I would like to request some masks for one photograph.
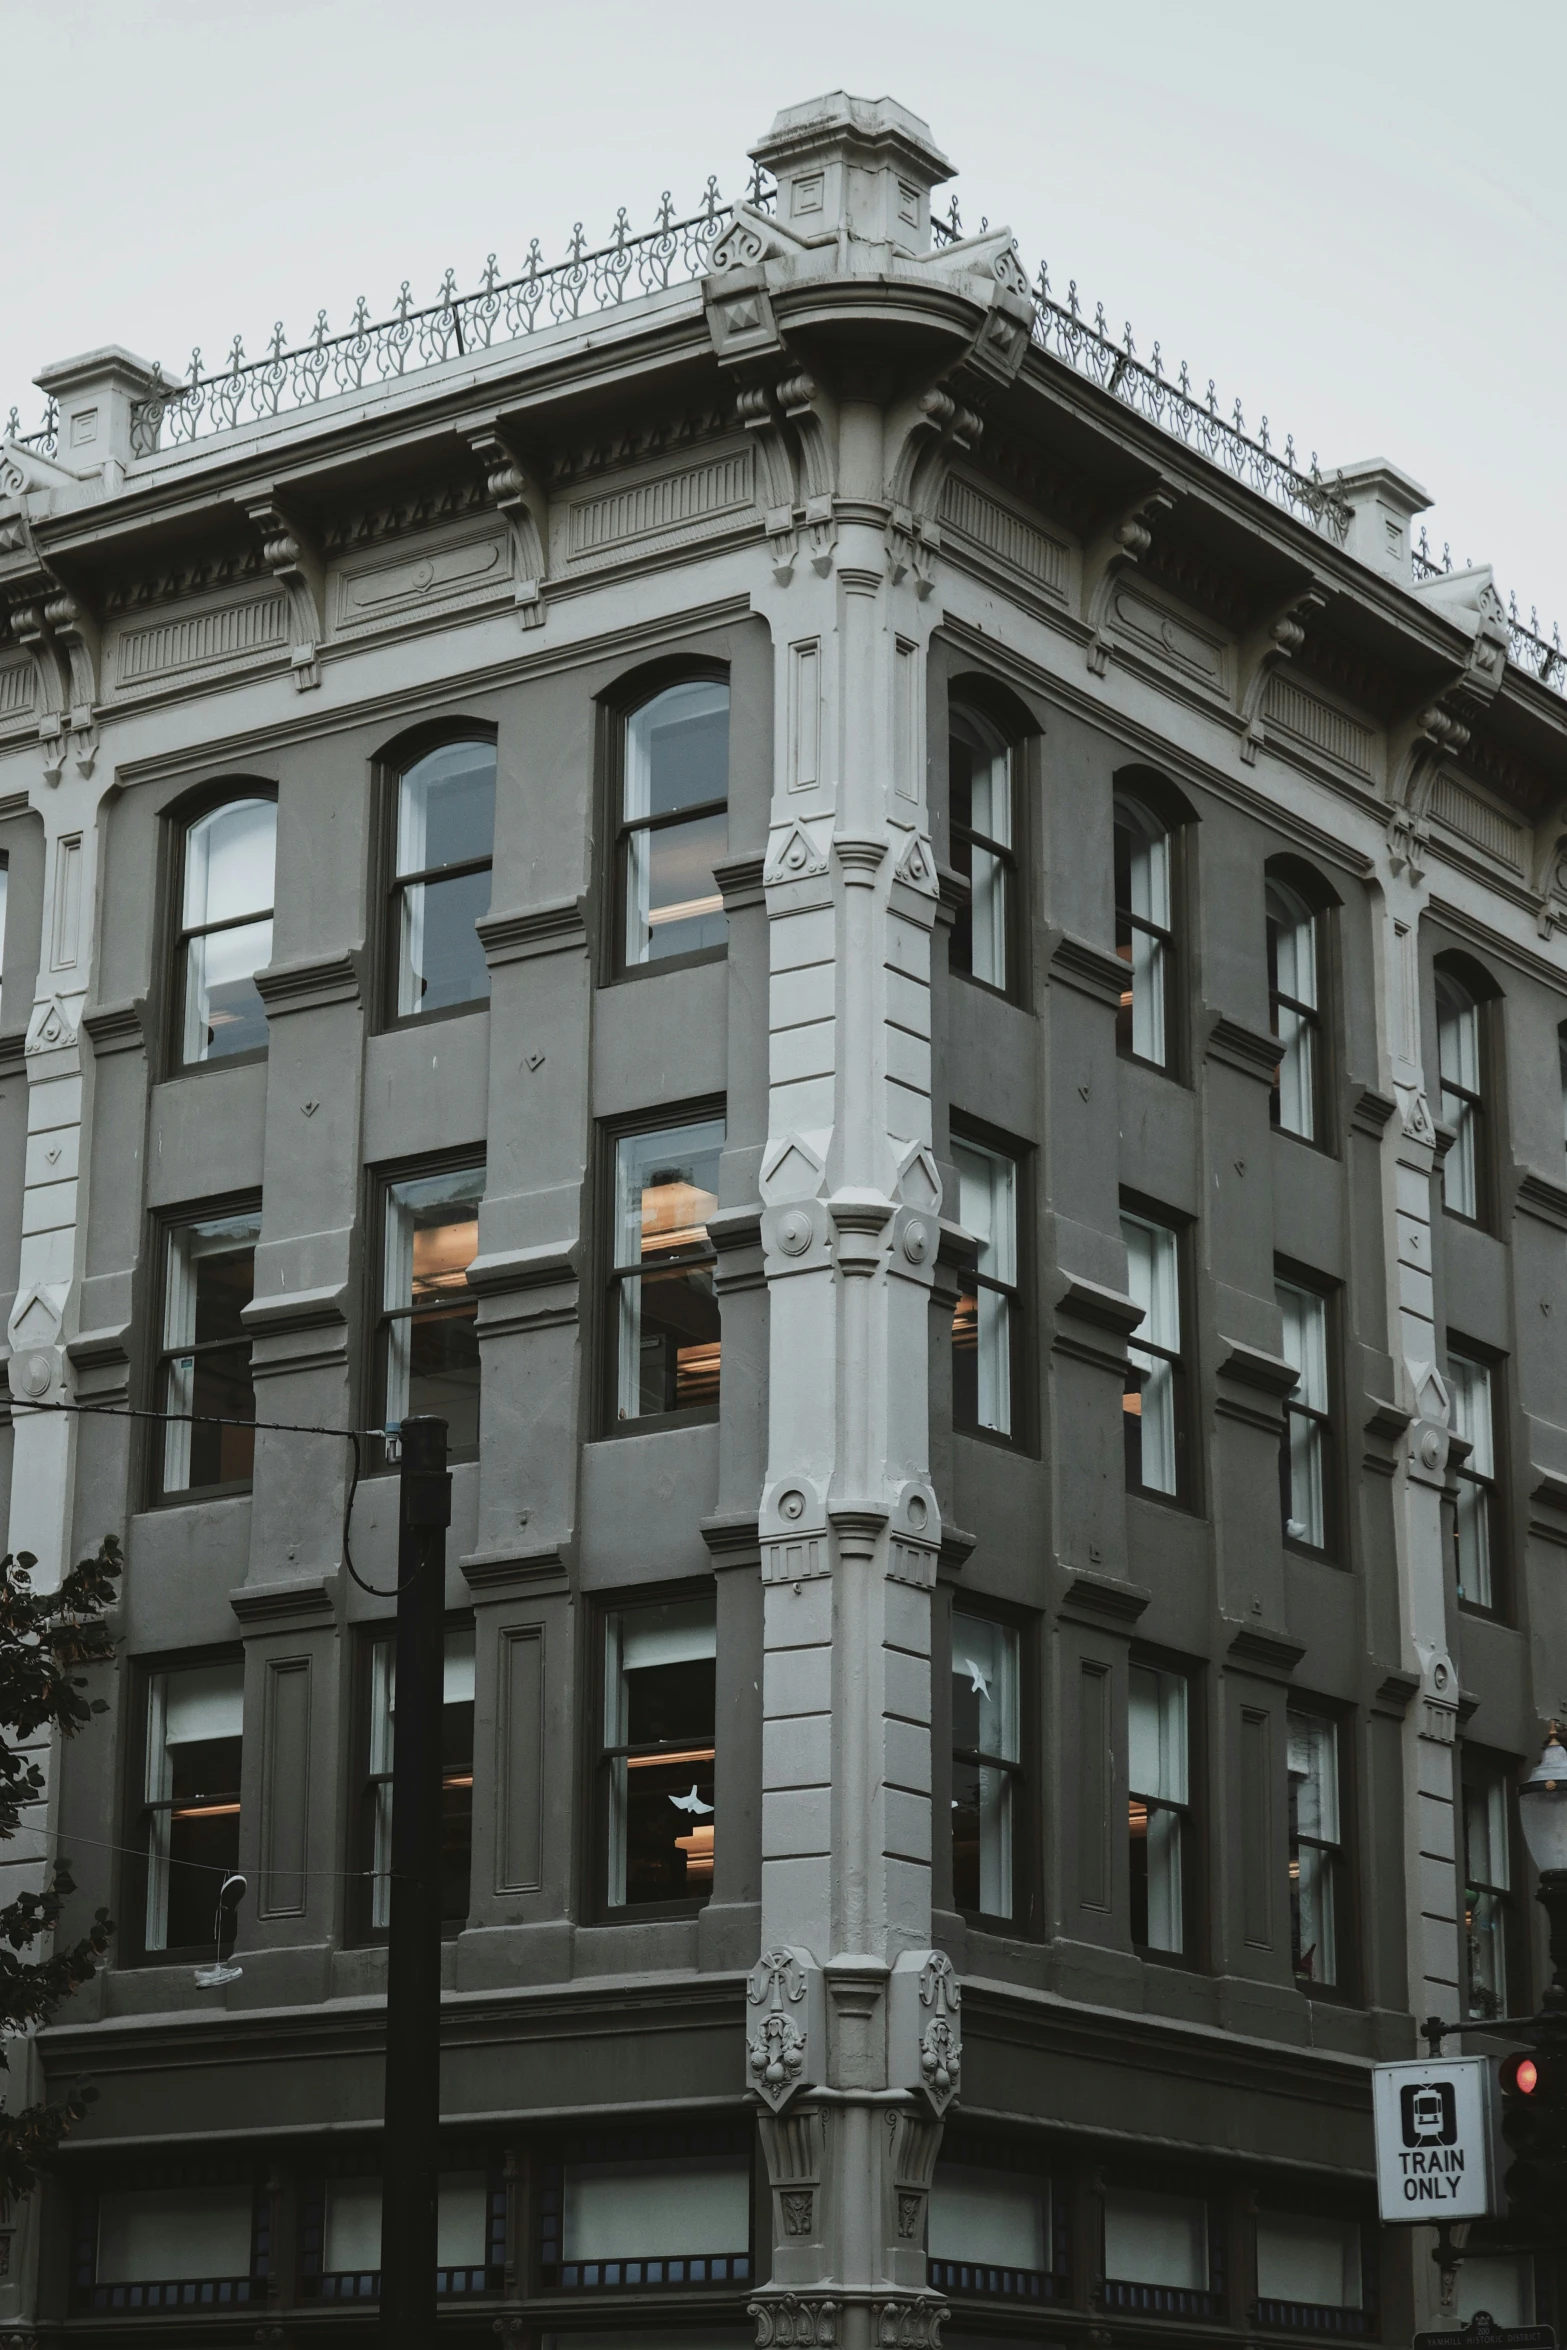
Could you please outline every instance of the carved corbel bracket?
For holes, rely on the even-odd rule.
[[[90,775],[96,757],[101,637],[97,616],[35,557],[36,569],[7,585],[11,634],[31,655],[37,683],[38,731],[47,783],[58,785],[68,752],[74,755],[80,773]],[[31,547],[23,524],[23,543]]]
[[[1086,659],[1093,674],[1104,676],[1114,647],[1104,632],[1115,582],[1150,550],[1154,524],[1174,509],[1174,490],[1160,483],[1123,509],[1090,539],[1084,553],[1083,576],[1084,613],[1089,633]]]
[[[940,546],[938,516],[945,483],[952,464],[975,446],[984,429],[977,411],[961,403],[943,383],[921,394],[906,415],[888,485],[889,514],[886,532],[889,573],[895,584],[913,571],[918,596],[927,598],[933,587],[933,559]]]
[[[1241,751],[1244,762],[1254,765],[1264,738],[1263,705],[1268,683],[1274,671],[1302,648],[1310,620],[1326,606],[1326,594],[1313,586],[1293,595],[1242,640],[1239,663],[1239,712],[1243,728]]]
[[[1470,740],[1470,727],[1448,706],[1445,693],[1428,704],[1396,730],[1391,742],[1389,766],[1393,812],[1386,827],[1390,861],[1395,872],[1406,870],[1410,879],[1418,882],[1424,871],[1424,853],[1429,841],[1428,816],[1432,789],[1443,757],[1459,754]]]
[[[319,648],[326,635],[325,564],[308,534],[272,495],[247,505],[248,516],[262,536],[264,560],[287,596],[293,640],[291,659],[295,686],[301,691],[320,686]]]
[[[547,583],[549,538],[548,496],[541,480],[514,443],[492,425],[470,435],[470,444],[486,471],[487,495],[505,520],[512,545],[515,605],[519,624],[526,629],[542,625],[545,618],[544,591]]]
[[[757,454],[757,500],[772,551],[774,575],[780,585],[790,584],[803,536],[812,567],[821,577],[830,573],[836,537],[835,498],[834,414],[830,403],[815,379],[800,368],[779,376],[773,367],[748,368],[737,395],[737,412]]]
[[[1547,940],[1554,929],[1567,930],[1567,797],[1553,801],[1534,827],[1531,849],[1529,883],[1536,902],[1536,919],[1538,934]]]

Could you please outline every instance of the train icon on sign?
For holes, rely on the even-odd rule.
[[[1420,2084],[1406,2083],[1400,2087],[1400,2113],[1403,2142],[1407,2148],[1420,2148],[1454,2145],[1458,2136],[1456,2104],[1453,2086],[1450,2082],[1440,2081]]]

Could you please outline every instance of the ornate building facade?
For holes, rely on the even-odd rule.
[[[1406,2340],[1434,2303],[1429,2234],[1376,2224],[1368,2074],[1434,2012],[1474,2028],[1531,2004],[1543,1975],[1513,1789],[1567,1690],[1567,1161],[1567,718],[1560,655],[1509,619],[1486,571],[1438,572],[1410,541],[1426,495],[1390,464],[1306,469],[1028,280],[1009,237],[931,214],[951,167],[901,106],[834,97],[785,111],[756,150],[751,196],[501,281],[178,383],[115,348],[45,370],[48,423],[0,454],[0,840],[8,890],[0,1007],[0,1287],[8,1298],[4,1506],[46,1578],[112,1529],[128,1552],[106,1714],[58,1756],[13,1883],[60,1850],[118,1923],[110,1960],[31,2052],[36,2080],[101,2090],[40,2194],[9,2216],[0,2316],[40,2340],[309,2341],[371,2332],[378,2286],[381,2056],[395,1694],[389,1640],[399,1418],[443,1412],[456,1459],[446,1641],[442,2339],[668,2348],[949,2343]],[[1552,2305],[1550,2267],[1476,2227],[1461,2287],[1501,2315]],[[231,1978],[211,1979],[215,1887],[237,1865],[249,1883]]]

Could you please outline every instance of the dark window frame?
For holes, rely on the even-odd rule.
[[[403,875],[396,870],[400,787],[403,777],[424,758],[444,748],[468,744],[486,744],[497,754],[497,812],[499,805],[499,728],[494,722],[455,716],[423,724],[386,745],[372,757],[373,827],[371,873],[376,935],[373,941],[375,1032],[383,1034],[422,1028],[451,1019],[471,1017],[489,1009],[490,993],[456,1004],[404,1014],[397,1011],[401,896],[409,886],[426,881],[452,879],[494,867],[494,831],[490,857]]]
[[[146,1949],[146,1914],[149,1871],[149,1822],[152,1808],[145,1795],[148,1774],[151,1683],[157,1675],[245,1664],[244,1644],[237,1641],[183,1649],[150,1651],[128,1659],[132,1709],[127,1727],[123,1813],[126,1821],[125,1856],[116,1963],[130,1969],[191,1966],[210,1963],[215,1953],[211,1942],[171,1946],[155,1950]],[[241,1725],[241,1765],[243,1774],[244,1729]]]
[[[1206,1670],[1200,1661],[1149,1644],[1137,1643],[1128,1652],[1128,1669],[1139,1667],[1182,1679],[1186,1689],[1187,1797],[1183,1805],[1161,1800],[1160,1808],[1177,1812],[1182,1819],[1181,1884],[1183,1911],[1183,1949],[1171,1953],[1131,1937],[1133,1950],[1141,1960],[1186,1973],[1209,1972],[1211,1960],[1207,1912],[1207,1821],[1205,1759],[1207,1751]],[[1131,1830],[1130,1811],[1133,1800],[1129,1735],[1126,1777],[1129,1842]]]
[[[1442,1213],[1466,1228],[1495,1232],[1500,1189],[1498,1147],[1504,1121],[1501,1093],[1502,1057],[1500,1031],[1504,994],[1489,971],[1459,949],[1439,948],[1431,958],[1430,989],[1435,1018],[1432,1033],[1437,1112],[1446,1124],[1445,1097],[1450,1093],[1469,1110],[1474,1125],[1475,1211],[1473,1217],[1448,1203],[1446,1176],[1447,1150],[1440,1153],[1439,1168]],[[1441,1065],[1441,990],[1444,979],[1467,995],[1475,1017],[1478,1086],[1471,1088],[1448,1078]]]
[[[621,1440],[678,1427],[711,1424],[719,1419],[722,1401],[722,1304],[719,1300],[720,1332],[719,1393],[715,1400],[624,1420],[618,1418],[618,1302],[620,1283],[641,1273],[642,1265],[620,1265],[615,1261],[618,1143],[634,1136],[678,1131],[683,1126],[720,1121],[725,1127],[724,1150],[729,1147],[727,1096],[718,1094],[669,1105],[652,1115],[645,1113],[598,1121],[596,1136],[600,1162],[595,1189],[599,1204],[596,1286],[601,1302],[597,1323],[598,1364],[592,1387],[599,1400],[597,1437],[601,1440]],[[717,1252],[710,1238],[704,1248],[666,1257],[662,1263],[684,1265],[717,1264]]]
[[[1118,1196],[1118,1235],[1122,1215],[1162,1229],[1173,1235],[1176,1246],[1177,1292],[1182,1344],[1176,1352],[1145,1338],[1146,1317],[1127,1337],[1128,1350],[1137,1347],[1173,1365],[1174,1421],[1177,1481],[1175,1492],[1164,1492],[1132,1476],[1129,1452],[1126,1461],[1126,1491],[1128,1495],[1196,1516],[1202,1514],[1199,1449],[1194,1440],[1198,1380],[1197,1337],[1193,1307],[1195,1290],[1191,1260],[1195,1219],[1123,1187]],[[1123,1394],[1130,1392],[1134,1366],[1129,1353],[1127,1378]],[[1125,1414],[1123,1401],[1123,1441],[1127,1442],[1124,1421],[1136,1415]]]
[[[1444,1336],[1443,1370],[1448,1375],[1453,1357],[1485,1371],[1488,1376],[1492,1469],[1488,1478],[1471,1468],[1468,1447],[1462,1460],[1456,1458],[1456,1447],[1450,1452],[1449,1467],[1452,1554],[1457,1603],[1461,1611],[1482,1620],[1505,1624],[1511,1622],[1515,1582],[1512,1558],[1512,1513],[1509,1502],[1511,1456],[1508,1441],[1510,1411],[1509,1358],[1450,1329]],[[1463,1593],[1458,1583],[1458,1492],[1464,1483],[1484,1494],[1491,1597],[1485,1604]]]
[[[183,1044],[187,950],[190,939],[268,919],[276,921],[276,865],[274,861],[273,903],[265,914],[253,913],[187,930],[183,917],[188,837],[194,825],[228,806],[251,800],[268,800],[280,811],[280,788],[275,780],[245,775],[216,778],[172,800],[159,814],[163,830],[162,879],[164,945],[158,962],[162,975],[163,1012],[155,1024],[162,1034],[164,1080],[201,1077],[211,1072],[253,1066],[268,1060],[269,1041],[243,1052],[186,1062]]]
[[[1376,2339],[1380,2332],[1380,2227],[1375,2217],[1360,2209],[1346,2208],[1342,2199],[1306,2184],[1286,2191],[1265,2183],[1257,2192],[1249,2235],[1250,2271],[1246,2306],[1250,2325],[1263,2330],[1327,2335],[1340,2339]],[[1270,2214],[1291,2218],[1320,2218],[1357,2227],[1360,2239],[1362,2300],[1358,2308],[1264,2299],[1258,2289],[1257,2220]]]
[[[954,1619],[961,1614],[992,1622],[1015,1635],[1017,1643],[1018,1758],[1013,1760],[957,1746],[955,1735],[949,1737],[950,1762],[1004,1769],[1011,1778],[1013,1794],[1011,1871],[1014,1905],[1009,1916],[958,1906],[955,1881],[952,1892],[953,1905],[975,1931],[1001,1934],[1013,1939],[1034,1937],[1038,1930],[1040,1890],[1036,1860],[1036,1776],[1029,1765],[1038,1752],[1041,1699],[1037,1614],[983,1594],[954,1591],[952,1605],[945,1613],[950,1682],[952,1665]]]
[[[349,1831],[357,1862],[348,1909],[348,1940],[353,1947],[384,1947],[390,1929],[373,1924],[373,1869],[375,1830],[375,1789],[392,1783],[393,1769],[378,1773],[369,1768],[374,1719],[374,1650],[379,1641],[396,1642],[396,1617],[376,1618],[356,1628],[351,1707],[351,1793]],[[469,1831],[469,1902],[462,1919],[442,1916],[442,1938],[452,1939],[464,1928],[473,1908],[472,1847],[472,1793],[477,1757],[477,1701],[475,1697],[475,1723],[468,1765],[470,1796]],[[443,1633],[476,1632],[476,1619],[472,1610],[446,1610]],[[443,1762],[443,1793],[450,1781]]]
[[[294,2280],[298,2299],[308,2310],[332,2303],[379,2303],[382,2271],[331,2271],[324,2269],[326,2200],[329,2183],[335,2178],[385,2178],[380,2148],[372,2146],[361,2149],[333,2149],[300,2168],[297,2191],[297,2243]],[[486,2178],[486,2262],[476,2269],[436,2268],[436,2296],[442,2302],[496,2298],[505,2291],[508,2193],[504,2150],[488,2142],[475,2145],[441,2145],[438,2179],[467,2170],[483,2170]]]
[[[1297,1990],[1310,1999],[1353,2008],[1361,2005],[1361,1948],[1357,1816],[1357,1782],[1353,1711],[1313,1693],[1291,1691],[1285,1709],[1283,1752],[1288,1804],[1286,1851],[1292,1946],[1292,1979]],[[1336,1845],[1319,1838],[1301,1839],[1294,1823],[1293,1790],[1288,1787],[1289,1718],[1295,1714],[1333,1729],[1340,1833]],[[1303,1841],[1332,1854],[1336,1983],[1328,1984],[1303,1977],[1294,1967],[1295,1896],[1293,1891],[1298,1850]]]
[[[1203,2172],[1182,2171],[1117,2163],[1109,2167],[1098,2195],[1097,2256],[1095,2262],[1105,2309],[1129,2314],[1199,2318],[1223,2323],[1227,2310],[1229,2286],[1229,2201],[1219,2180]],[[1107,2273],[1104,2232],[1104,2197],[1117,2192],[1163,2196],[1203,2205],[1206,2219],[1208,2286],[1201,2289],[1148,2284],[1133,2280],[1112,2279]]]
[[[608,869],[601,875],[601,985],[618,985],[728,959],[729,942],[633,963],[625,954],[626,882],[629,838],[633,831],[664,829],[733,808],[733,662],[714,656],[679,653],[640,667],[618,679],[598,697],[603,838],[609,845]],[[624,815],[627,729],[637,713],[673,686],[705,682],[724,685],[730,693],[730,760],[724,799],[692,804],[665,817],[628,820]]]
[[[1280,1034],[1276,1011],[1281,1003],[1307,1021],[1314,1036],[1313,1106],[1316,1131],[1308,1138],[1281,1124],[1279,1069],[1270,1083],[1270,1130],[1332,1158],[1339,1155],[1339,1133],[1336,1115],[1340,991],[1338,981],[1340,900],[1324,876],[1295,856],[1283,854],[1269,857],[1264,868],[1264,924],[1271,1027],[1275,1037]],[[1285,888],[1305,906],[1313,922],[1318,1004],[1313,1008],[1283,994],[1276,984],[1276,968],[1267,913],[1267,891],[1269,884]]]
[[[1347,1567],[1343,1462],[1345,1447],[1343,1435],[1345,1382],[1341,1361],[1344,1308],[1343,1283],[1289,1258],[1278,1255],[1274,1261],[1275,1288],[1288,1287],[1321,1299],[1324,1307],[1324,1347],[1328,1389],[1327,1409],[1321,1412],[1297,1402],[1298,1386],[1283,1398],[1283,1426],[1279,1458],[1282,1538],[1287,1551],[1318,1562]],[[1322,1434],[1324,1544],[1317,1547],[1289,1534],[1291,1485],[1289,1457],[1291,1417],[1307,1418]]]
[[[363,1389],[378,1428],[385,1425],[386,1375],[385,1329],[393,1319],[414,1319],[418,1309],[385,1307],[386,1210],[391,1185],[476,1168],[481,1178],[479,1201],[481,1206],[489,1180],[487,1145],[483,1139],[468,1146],[364,1167],[365,1209],[361,1228],[369,1239],[364,1280],[367,1304],[360,1352]],[[389,1444],[382,1442],[378,1457],[366,1458],[362,1472],[365,1477],[394,1473],[398,1464]],[[449,1450],[449,1461],[456,1464],[479,1459],[480,1445]],[[480,1439],[482,1445],[483,1357],[480,1351]],[[478,1297],[475,1292],[473,1320],[477,1328]]]
[[[95,2165],[89,2176],[75,2181],[71,2202],[70,2302],[74,2310],[111,2313],[166,2309],[256,2309],[264,2305],[274,2270],[275,2201],[263,2167],[244,2155],[160,2156],[143,2152],[132,2163]],[[253,2197],[250,2270],[244,2277],[158,2279],[142,2283],[100,2282],[96,2276],[101,2200],[108,2193],[164,2188],[171,2193],[215,2184],[249,2188]],[[207,2296],[192,2303],[184,2297],[191,2290]]]
[[[948,854],[952,867],[962,878],[961,846],[979,847],[998,860],[1006,877],[1006,978],[1001,987],[973,972],[972,961],[957,961],[968,900],[959,910],[949,940],[950,972],[992,995],[1027,1009],[1030,999],[1032,870],[1029,817],[1040,732],[1037,720],[1006,688],[981,673],[963,672],[950,680],[946,690]],[[951,749],[953,716],[959,712],[997,731],[1009,751],[1010,840],[1007,844],[958,821],[952,780]]]
[[[1525,2012],[1530,2005],[1531,1977],[1529,1941],[1520,1894],[1527,1882],[1528,1864],[1519,1821],[1517,1796],[1522,1767],[1518,1759],[1459,1741],[1459,1839],[1462,1870],[1460,1880],[1465,1906],[1465,1932],[1461,1937],[1462,1999],[1470,2025],[1483,2028],[1488,2019],[1474,2011],[1474,1987],[1468,1956],[1468,1905],[1471,1892],[1486,1893],[1498,1900],[1501,1915],[1504,1981],[1501,2011]],[[1501,1791],[1508,1879],[1505,1887],[1477,1881],[1470,1868],[1467,1797],[1472,1789],[1488,1792],[1494,1787]]]
[[[165,1373],[170,1362],[200,1353],[234,1349],[239,1341],[215,1341],[178,1347],[165,1344],[171,1240],[176,1232],[204,1223],[253,1214],[260,1220],[265,1210],[262,1192],[250,1190],[152,1212],[152,1246],[149,1252],[156,1277],[154,1312],[148,1319],[145,1391],[155,1412],[165,1410]],[[191,1507],[252,1493],[254,1484],[254,1452],[251,1473],[243,1478],[164,1491],[164,1424],[160,1420],[143,1423],[145,1449],[139,1482],[147,1508],[158,1510]],[[261,1246],[260,1229],[254,1247]]]
[[[753,2284],[758,2263],[758,2229],[754,2133],[746,2124],[675,2122],[645,2129],[613,2129],[556,2139],[545,2148],[538,2165],[527,2263],[535,2293],[549,2295],[579,2294],[594,2298],[650,2288],[699,2290],[704,2296],[715,2288]],[[725,2254],[693,2255],[680,2253],[569,2262],[563,2257],[563,2174],[567,2167],[601,2161],[678,2160],[683,2156],[696,2160],[732,2157],[744,2168],[748,2183],[748,2245]]]
[[[944,2163],[971,2170],[992,2169],[1009,2178],[1023,2178],[1043,2188],[1047,2201],[1051,2263],[1045,2271],[1020,2270],[927,2256],[927,2276],[931,2286],[956,2298],[996,2302],[1067,2305],[1071,2300],[1074,2184],[1071,2172],[1051,2161],[1049,2150],[1031,2140],[984,2130],[969,2130],[948,2122],[935,2169]]]
[[[609,1745],[605,1710],[609,1618],[634,1612],[638,1608],[708,1601],[713,1609],[715,1653],[714,1729],[715,1834],[724,1827],[718,1812],[719,1706],[717,1688],[718,1615],[716,1578],[700,1576],[666,1584],[640,1585],[596,1595],[590,1620],[591,1642],[588,1659],[592,1682],[584,1713],[592,1744],[586,1779],[592,1806],[586,1826],[585,1856],[591,1895],[588,1911],[591,1922],[620,1924],[694,1918],[714,1899],[711,1887],[703,1897],[668,1901],[610,1903],[608,1896],[610,1791],[609,1768],[613,1761],[636,1750],[628,1744]],[[689,1741],[676,1739],[655,1742],[689,1752]]]
[[[1114,953],[1130,967],[1130,957],[1122,953],[1119,936],[1123,923],[1158,939],[1163,949],[1164,1059],[1157,1061],[1132,1049],[1129,1033],[1132,997],[1129,989],[1117,1014],[1116,1056],[1185,1086],[1190,1084],[1189,1010],[1186,999],[1189,944],[1193,932],[1189,836],[1198,818],[1169,781],[1156,770],[1133,767],[1118,771],[1112,780],[1111,833],[1111,888]],[[1167,845],[1169,922],[1163,927],[1121,905],[1117,880],[1115,838],[1119,808],[1124,800],[1160,827]]]
[[[954,1310],[954,1330],[964,1297],[985,1287],[1006,1299],[1009,1307],[1009,1362],[1012,1427],[1004,1432],[958,1418],[957,1367],[953,1362],[953,1433],[1032,1458],[1038,1453],[1037,1327],[1032,1309],[1035,1293],[1035,1145],[955,1108],[949,1113],[949,1145],[965,1145],[1011,1163],[1013,1171],[1015,1281],[1010,1285],[980,1274],[976,1265],[966,1261],[955,1270],[960,1302]]]

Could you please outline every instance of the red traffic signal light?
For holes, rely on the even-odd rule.
[[[1519,2053],[1504,2060],[1499,2069],[1498,2079],[1503,2095],[1533,2096],[1539,2084],[1539,2068],[1533,2055]]]

